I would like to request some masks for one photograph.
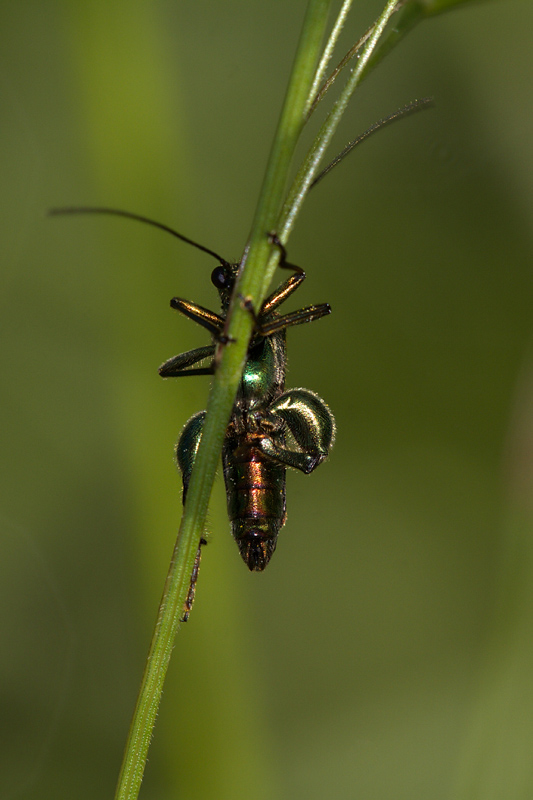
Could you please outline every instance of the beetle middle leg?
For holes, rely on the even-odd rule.
[[[317,394],[305,389],[293,389],[285,392],[274,401],[269,408],[265,427],[271,426],[272,434],[264,436],[257,445],[261,452],[285,466],[296,468],[308,475],[327,457],[333,444],[335,435],[335,425],[334,418],[329,408]],[[275,422],[268,422],[272,419],[282,421],[294,439],[299,449],[290,449],[277,441]]]
[[[215,351],[215,345],[212,344],[207,346],[182,353],[169,359],[160,366],[158,371],[161,377],[178,377],[192,375],[206,375],[215,373],[212,361],[209,367],[189,369],[193,365],[208,358],[213,358]]]

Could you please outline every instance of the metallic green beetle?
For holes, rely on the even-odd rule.
[[[309,474],[327,457],[335,436],[335,419],[326,404],[314,393],[305,389],[284,390],[286,359],[285,333],[288,327],[313,321],[329,314],[331,310],[329,304],[314,305],[281,316],[276,310],[300,285],[306,276],[301,268],[287,262],[285,248],[274,233],[268,239],[281,250],[280,267],[295,271],[263,303],[259,313],[255,313],[249,300],[242,300],[254,319],[254,329],[240,385],[224,442],[223,459],[228,511],[233,533],[243,559],[251,571],[263,571],[275,550],[278,534],[286,519],[285,472],[288,466]],[[161,223],[131,212],[105,207],[68,207],[51,210],[50,215],[91,214],[114,215],[134,220],[159,228],[217,259],[220,265],[212,271],[211,280],[221,296],[222,315],[180,298],[173,298],[170,306],[209,330],[213,339],[212,344],[180,354],[166,361],[158,370],[162,378],[213,374],[215,369],[215,350],[218,343],[231,344],[224,333],[227,313],[240,264],[228,262],[215,252]],[[176,459],[182,474],[184,503],[201,436],[206,411],[200,411],[187,422],[176,446]],[[190,589],[184,607],[183,619],[187,620],[193,602],[202,546],[206,541],[202,536],[191,578]],[[315,179],[315,184],[332,168],[333,163]],[[211,362],[205,367],[193,366],[207,359]]]
[[[326,458],[334,441],[335,423],[329,407],[314,393],[306,389],[284,390],[286,358],[285,334],[288,327],[316,320],[331,312],[328,304],[307,307],[281,316],[276,310],[303,282],[305,274],[300,268],[287,263],[283,246],[272,234],[271,239],[282,251],[280,266],[292,269],[296,272],[281,284],[264,302],[258,314],[254,314],[249,302],[243,301],[254,317],[254,330],[236,400],[226,434],[222,455],[229,517],[233,535],[243,559],[250,570],[263,571],[276,548],[278,534],[286,519],[285,473],[288,466],[309,474]],[[211,280],[219,292],[222,308],[221,315],[180,298],[172,298],[171,306],[207,329],[213,335],[213,344],[171,357],[158,370],[163,378],[214,373],[214,355],[217,342],[224,339],[225,320],[239,265],[229,263],[211,251],[207,251],[219,259],[221,265],[213,270]],[[200,411],[187,422],[176,446],[176,458],[182,474],[184,501],[201,436],[206,411]],[[199,554],[186,611],[190,610],[199,560]],[[190,368],[205,359],[212,359],[208,367]]]

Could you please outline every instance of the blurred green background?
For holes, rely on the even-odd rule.
[[[331,318],[290,332],[288,386],[305,386],[325,397],[338,418],[338,441],[329,461],[312,476],[288,475],[288,521],[266,573],[248,574],[230,537],[221,478],[216,481],[195,609],[178,636],[141,796],[146,800],[296,800],[328,797],[378,800],[533,798],[533,565],[531,489],[533,485],[532,251],[533,167],[531,92],[533,8],[529,0],[474,4],[422,25],[364,82],[336,140],[337,149],[376,120],[416,97],[434,95],[437,110],[410,118],[366,142],[310,196],[289,246],[290,258],[309,273],[297,303],[331,302]],[[180,482],[172,461],[173,444],[189,415],[206,406],[208,378],[162,382],[156,367],[171,355],[209,342],[203,331],[169,309],[174,294],[217,309],[216,294],[209,281],[213,261],[156,230],[113,218],[45,218],[47,208],[75,204],[114,206],[149,215],[231,258],[239,258],[246,239],[306,5],[305,0],[231,0],[225,2],[4,0],[0,5],[1,371],[2,440],[0,597],[1,800],[111,799],[180,513]],[[380,3],[361,0],[343,38],[346,47],[375,19]]]

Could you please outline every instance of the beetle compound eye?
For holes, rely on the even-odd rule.
[[[211,275],[211,280],[213,284],[218,290],[226,288],[228,284],[228,279],[227,270],[222,266],[217,266],[213,271]]]

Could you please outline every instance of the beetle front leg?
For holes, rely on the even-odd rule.
[[[177,443],[175,452],[176,460],[182,474],[183,487],[182,500],[185,503],[190,478],[201,439],[206,412],[202,410],[189,419],[184,428]],[[181,621],[185,622],[188,620],[194,599],[201,558],[201,547],[207,543],[203,535],[200,540],[192,572],[188,593],[184,603]]]
[[[265,421],[268,425],[271,418],[282,421],[293,437],[299,449],[292,450],[277,443],[275,435],[266,436],[260,440],[259,449],[266,455],[287,466],[295,468],[307,474],[313,471],[328,455],[335,438],[335,422],[332,413],[323,400],[311,391],[304,389],[293,389],[285,392],[272,403]]]

